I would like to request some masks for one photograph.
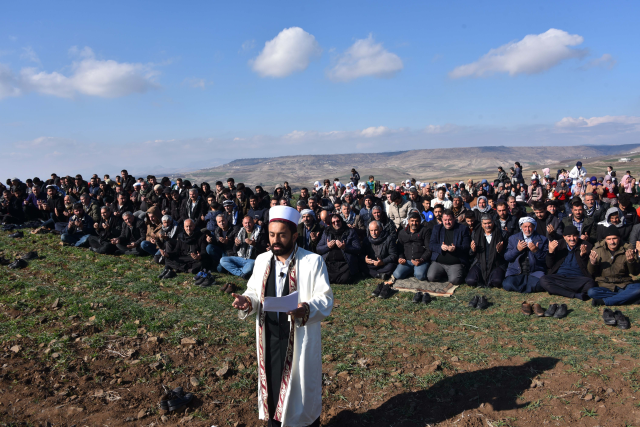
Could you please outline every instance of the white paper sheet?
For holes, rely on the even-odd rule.
[[[280,312],[285,313],[294,310],[298,308],[298,292],[296,291],[284,297],[265,297],[263,305],[263,310],[273,312]]]

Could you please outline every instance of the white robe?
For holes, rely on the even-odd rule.
[[[310,425],[320,416],[322,409],[322,380],[321,321],[331,314],[333,306],[333,293],[330,286],[326,265],[321,256],[298,247],[296,255],[297,290],[299,303],[305,302],[309,304],[310,311],[307,323],[301,327],[301,319],[296,319],[294,346],[290,384],[285,397],[283,408],[282,425],[289,427],[301,427]],[[250,312],[239,312],[240,318],[243,319],[252,314],[256,314],[256,343],[259,347],[259,312],[264,274],[274,255],[269,251],[260,255],[256,259],[252,275],[247,285],[247,290],[243,295],[251,300],[252,306]],[[265,413],[262,401],[263,397],[259,377],[258,386],[259,418],[263,420],[268,418],[268,413]],[[262,346],[266,348],[264,333]]]

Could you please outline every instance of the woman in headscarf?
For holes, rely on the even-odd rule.
[[[317,253],[322,256],[326,263],[329,276],[329,280],[331,284],[346,284],[354,281],[358,271],[358,258],[361,248],[355,229],[349,228],[339,214],[333,214],[330,218],[330,222],[327,226],[317,246]]]
[[[495,221],[498,217],[496,212],[492,209],[488,202],[487,196],[481,196],[477,198],[476,205],[472,209],[476,218],[476,222],[480,222],[483,215],[486,214],[491,216]]]
[[[618,190],[616,186],[613,182],[611,175],[604,176],[603,189],[602,200],[607,203],[611,206],[617,204],[617,198]]]

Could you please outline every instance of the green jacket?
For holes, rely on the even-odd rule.
[[[612,256],[606,245],[606,241],[597,242],[593,249],[598,255],[597,265],[593,265],[589,260],[587,268],[589,272],[594,278],[598,286],[607,288],[615,292],[615,287],[622,288],[635,281],[630,277],[640,274],[640,264],[635,254],[632,261],[628,261],[625,253],[627,249],[632,249],[629,244],[625,244],[619,247]]]

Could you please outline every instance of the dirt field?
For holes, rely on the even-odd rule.
[[[162,281],[155,278],[161,268],[142,258],[100,256],[85,250],[58,246],[55,235],[30,236],[15,241],[0,231],[0,255],[10,258],[35,248],[43,258],[18,271],[0,267],[0,357],[0,420],[3,426],[155,426],[164,425],[223,426],[264,426],[257,418],[257,395],[254,321],[239,321],[230,305],[231,299],[216,288],[198,289],[187,276]],[[411,304],[411,294],[400,293],[388,300],[371,299],[372,280],[334,288],[336,303],[332,316],[323,323],[323,426],[567,426],[640,426],[640,372],[638,368],[640,312],[637,307],[622,308],[633,326],[627,331],[604,326],[599,310],[584,302],[554,298],[543,294],[526,296],[546,307],[552,302],[566,302],[571,310],[567,319],[525,317],[518,310],[523,297],[500,290],[484,291],[493,305],[484,312],[466,307],[476,290],[462,285],[451,298],[440,298],[427,306]],[[162,414],[158,407],[163,384],[171,388],[181,386],[197,396],[191,404],[176,413]],[[236,280],[230,277],[219,277],[221,283]]]

